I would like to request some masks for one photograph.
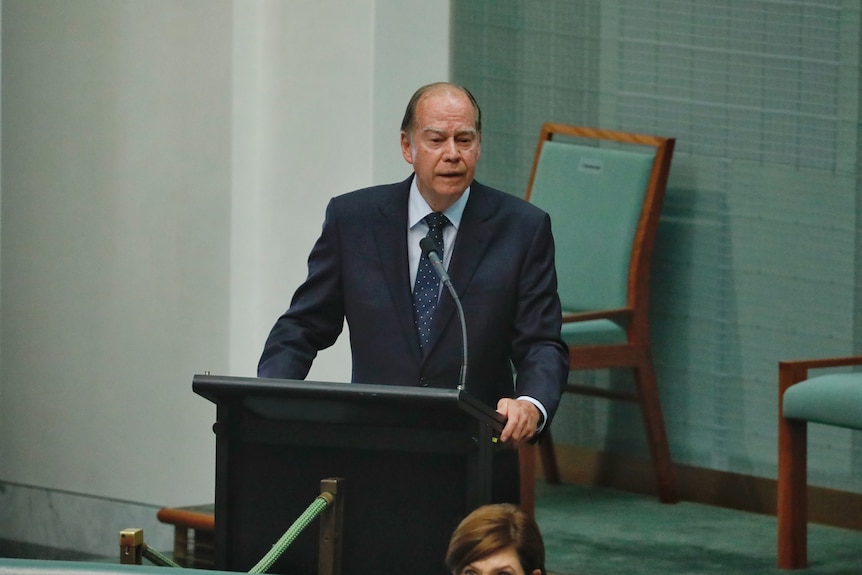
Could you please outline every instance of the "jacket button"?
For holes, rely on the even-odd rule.
[[[429,382],[427,378],[425,377],[421,377],[419,381],[419,386],[423,387],[427,387],[429,386]]]

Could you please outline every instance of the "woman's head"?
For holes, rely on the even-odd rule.
[[[508,504],[495,504],[481,507],[475,510],[462,521],[452,535],[446,557],[446,566],[455,575],[462,575],[466,573],[484,574],[484,568],[505,564],[508,557],[517,557],[518,565],[513,565],[516,572],[518,567],[523,575],[545,575],[545,553],[543,540],[538,526],[530,516],[514,505]],[[501,571],[489,571],[495,573]]]

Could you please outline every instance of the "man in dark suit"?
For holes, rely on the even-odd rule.
[[[411,288],[418,275],[425,286],[420,240],[435,226],[437,248],[464,308],[470,360],[466,380],[467,391],[508,417],[499,439],[517,448],[549,424],[557,408],[568,371],[568,351],[560,337],[561,313],[554,262],[554,244],[548,215],[523,200],[480,184],[473,179],[481,148],[481,111],[468,90],[445,82],[421,87],[408,104],[401,130],[401,152],[415,172],[403,182],[364,189],[333,198],[328,205],[321,235],[309,255],[307,280],[297,289],[287,312],[278,319],[267,340],[258,368],[259,377],[304,379],[318,351],[334,344],[347,320],[352,353],[352,382],[452,388],[457,387],[462,360],[461,330],[453,298],[434,283],[426,300],[415,305]],[[431,213],[444,214],[436,223],[429,224],[424,218]]]

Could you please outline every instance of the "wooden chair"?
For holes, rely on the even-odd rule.
[[[543,126],[525,199],[549,212],[554,230],[559,292],[564,311],[562,335],[570,350],[571,370],[630,368],[635,373],[636,391],[629,393],[569,383],[564,392],[636,402],[640,405],[661,502],[678,502],[675,472],[669,451],[650,348],[649,325],[649,280],[652,257],[675,139],[548,123]],[[551,436],[548,432],[540,444],[544,474],[549,483],[559,482],[559,473]]]
[[[862,356],[779,362],[778,472],[777,491],[778,567],[784,569],[797,569],[807,567],[807,424],[811,422],[853,429],[862,430],[862,373],[826,373],[809,377],[809,370],[862,365]]]

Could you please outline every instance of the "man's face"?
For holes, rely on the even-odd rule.
[[[443,211],[457,201],[473,180],[481,149],[480,137],[475,128],[475,110],[468,97],[458,90],[441,89],[430,93],[420,100],[416,108],[415,128],[411,134],[401,132],[401,143],[403,158],[414,167],[419,192],[434,211]]]

